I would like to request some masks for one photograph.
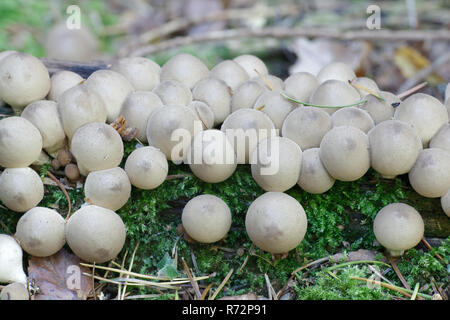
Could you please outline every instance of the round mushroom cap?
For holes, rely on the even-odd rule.
[[[421,141],[417,133],[410,124],[397,120],[388,120],[380,123],[368,133],[370,148],[371,166],[384,177],[389,178],[393,178],[398,175],[408,173],[414,165],[419,154],[423,149]]]
[[[446,104],[447,111],[449,119],[450,119],[450,99],[447,99]]]
[[[185,156],[185,152],[197,130],[201,131],[203,126],[192,109],[184,106],[174,105],[157,108],[159,109],[154,110],[148,119],[147,130],[147,138],[149,145],[157,147],[164,153],[168,160],[172,160],[174,162],[178,162],[183,160]]]
[[[221,131],[225,132],[229,141],[233,144],[237,159],[237,164],[249,163],[250,155],[253,150],[259,142],[269,137],[278,135],[272,120],[263,112],[253,109],[239,109],[228,116],[223,123],[221,127]]]
[[[104,123],[95,122],[84,125],[75,131],[71,143],[71,151],[77,162],[77,164],[81,174],[87,176],[89,172],[113,168],[118,166],[122,159],[124,151],[122,139],[118,132],[111,126]]]
[[[153,61],[149,59],[142,57],[126,57],[119,60],[112,64],[111,70],[118,72],[128,79],[128,80],[135,89],[141,91],[150,91],[154,89],[160,82],[160,75],[161,69],[159,65]]]
[[[4,234],[0,234],[0,283],[12,283],[17,282],[25,284],[27,283],[27,277],[23,270],[22,259],[23,254],[22,249],[15,239],[11,236]]]
[[[293,141],[284,137],[271,137],[261,141],[256,147],[251,154],[251,171],[254,179],[260,187],[266,191],[272,191],[283,192],[293,187],[297,182],[299,177],[302,160],[302,149]]]
[[[69,219],[66,224],[66,239],[69,246],[76,255],[83,260],[92,263],[102,263],[114,259],[122,249],[125,242],[126,236],[125,226],[121,218],[112,210],[93,205],[89,205],[77,210]]]
[[[404,100],[396,109],[394,116],[395,120],[400,120],[411,124],[415,127],[424,146],[427,146],[431,139],[440,129],[443,126],[449,122],[449,117],[444,105],[437,99],[429,95],[421,93],[416,93]]]
[[[450,152],[437,148],[429,148],[421,151],[414,165],[409,173],[409,180],[414,190],[421,195],[425,197],[432,198],[442,197],[450,188]]]
[[[258,81],[250,80],[245,82],[238,86],[231,97],[231,112],[235,112],[237,110],[244,108],[253,108],[257,98],[264,92],[264,86],[260,85]]]
[[[446,124],[437,132],[430,142],[430,148],[439,148],[447,151],[450,152],[450,124]]]
[[[34,101],[44,99],[47,95],[50,89],[51,85],[50,77],[48,71],[42,62],[36,57],[20,52],[16,52],[8,55],[0,60],[0,97],[13,108],[16,113],[20,113],[25,106]]]
[[[368,112],[374,121],[375,125],[382,122],[382,121],[389,120],[393,119],[395,110],[392,104],[400,104],[400,99],[395,95],[389,92],[385,91],[380,91],[380,96],[386,100],[382,101],[376,97],[370,94],[364,96],[363,100],[368,100],[364,103],[358,107]]]
[[[338,106],[342,106],[349,105],[356,103],[361,99],[358,91],[349,84],[338,80],[327,80],[314,90],[310,97],[309,101],[311,104],[325,106],[336,106],[336,108],[323,108],[323,110],[331,114],[336,111],[340,109]]]
[[[131,194],[131,184],[126,172],[120,167],[115,168],[91,172],[87,176],[84,186],[85,198],[88,203],[106,208],[115,211],[124,206],[128,200]]]
[[[149,146],[139,148],[133,151],[128,157],[125,164],[125,170],[132,185],[140,189],[148,190],[156,188],[164,182],[168,173],[168,163],[164,154],[159,149]]]
[[[57,102],[62,93],[71,88],[83,82],[85,80],[81,76],[74,72],[69,71],[65,70],[62,70],[55,73],[51,76],[51,86],[50,90],[48,94],[48,99]]]
[[[400,203],[393,203],[386,206],[379,211],[373,222],[373,230],[378,242],[388,250],[392,256],[402,255],[404,251],[414,247],[420,242],[424,234],[424,224],[420,214],[412,207],[406,204]]]
[[[317,80],[322,83],[328,80],[338,80],[347,83],[357,77],[354,72],[349,66],[342,62],[332,62],[321,69],[317,75]]]
[[[165,80],[157,85],[154,89],[153,92],[159,96],[164,105],[180,105],[187,106],[191,102],[193,98],[191,90],[185,85],[181,82],[174,80]]]
[[[282,79],[273,75],[268,74],[266,75],[259,76],[251,78],[250,77],[250,81],[255,81],[259,83],[265,90],[276,92],[280,92],[284,90],[284,83]]]
[[[74,61],[83,61],[87,62],[96,58],[98,54],[97,49],[98,45],[97,40],[90,30],[84,27],[71,29],[67,28],[66,23],[61,23],[52,28],[49,32],[46,39],[45,44],[46,51],[49,58]]]
[[[29,300],[29,294],[27,288],[23,283],[16,282],[8,285],[3,288],[0,293],[0,300]]]
[[[375,81],[369,78],[365,77],[356,77],[358,78],[354,78],[351,82],[351,84],[359,93],[361,98],[372,92],[376,94],[380,94],[378,86]],[[369,90],[364,90],[367,89]]]
[[[194,175],[203,181],[210,183],[216,183],[224,181],[230,177],[234,172],[237,166],[236,156],[232,144],[229,142],[225,133],[219,130],[212,129],[199,132],[194,138],[186,152],[187,158],[187,162]]]
[[[209,71],[205,64],[198,58],[186,53],[181,53],[171,58],[165,63],[161,69],[160,77],[161,81],[170,80],[176,80],[182,83],[189,88],[192,89],[197,82],[202,79],[209,75]]]
[[[17,224],[15,237],[19,240],[22,248],[28,253],[33,256],[40,257],[47,257],[52,255],[59,251],[65,244],[65,221],[59,213],[55,210],[43,207],[35,207],[26,212],[19,220]]]
[[[1,51],[0,54],[0,60],[1,60],[9,55],[13,53],[15,53],[18,51],[10,50],[3,50],[5,51]]]
[[[97,93],[103,101],[107,111],[107,122],[113,122],[118,117],[123,103],[129,94],[134,91],[134,88],[130,82],[121,74],[112,70],[97,70],[90,75],[85,82],[86,86]]]
[[[309,193],[316,194],[321,194],[327,192],[335,184],[335,180],[328,172],[320,159],[319,148],[312,148],[307,150],[303,151],[302,156],[302,162],[298,184],[303,190]]]
[[[247,73],[239,64],[232,60],[224,60],[211,69],[211,73],[216,77],[222,80],[234,91],[238,86],[244,82],[249,80],[249,77]]]
[[[326,112],[319,108],[311,107],[298,107],[293,110],[286,118],[283,123],[282,130],[282,136],[289,138],[298,144],[303,151],[311,148],[319,147],[323,137],[332,127],[330,115]]]
[[[294,104],[289,101],[283,97],[277,92],[271,91],[266,91],[259,96],[254,105],[254,108],[261,111],[269,116],[269,117],[273,122],[276,128],[277,129],[281,130],[284,121],[287,116],[294,108]]]
[[[65,140],[66,136],[63,127],[58,110],[56,102],[47,100],[38,100],[28,105],[23,111],[20,116],[30,121],[39,131],[42,138],[42,147],[50,154],[54,154],[59,150],[65,146]]]
[[[195,197],[186,203],[182,213],[182,220],[183,228],[190,237],[195,240],[202,243],[212,243],[220,240],[224,238],[230,229],[232,219],[230,210],[227,204],[221,199],[215,196],[204,194]]]
[[[195,87],[193,89],[193,96],[195,100],[201,101],[207,104],[214,114],[214,125],[217,125],[223,122],[230,113],[231,109],[230,105],[231,101],[230,91],[228,87],[225,82],[214,77],[209,77],[203,79],[196,83]]]
[[[202,122],[203,128],[205,130],[213,128],[214,124],[215,115],[211,108],[205,103],[201,101],[199,101],[193,100],[188,106],[189,108],[193,110],[199,120]]]
[[[12,116],[0,120],[0,165],[6,168],[15,168],[26,167],[30,165],[39,158],[43,144],[41,135],[38,129],[28,120],[22,117]]]
[[[343,126],[352,126],[359,129],[365,133],[368,133],[370,129],[374,128],[375,124],[369,113],[359,108],[355,107],[348,107],[335,111],[331,116],[332,127]]]
[[[250,78],[254,77],[259,76],[259,74],[263,75],[267,75],[269,73],[267,67],[263,61],[259,58],[253,55],[245,54],[237,57],[233,59],[236,63],[240,65],[246,72]]]
[[[354,181],[360,178],[367,172],[370,167],[369,140],[366,134],[357,128],[348,126],[342,126],[331,129],[323,138],[320,145],[320,157],[323,164],[331,176],[338,180],[345,181]]]
[[[0,199],[5,206],[14,211],[19,212],[25,212],[38,205],[43,198],[44,192],[44,188],[43,183],[39,175],[35,171],[28,167],[24,168],[9,168],[4,170],[0,177]]]
[[[73,136],[76,130],[86,124],[96,122],[105,122],[107,118],[108,112],[104,102],[95,90],[90,89],[85,83],[74,86],[73,88],[72,88],[65,91],[59,98],[58,105],[58,109],[60,117],[65,133],[70,140]]]
[[[448,217],[450,217],[450,188],[445,195],[441,197],[441,205],[443,210]]]
[[[310,97],[312,93],[319,85],[319,83],[316,77],[310,73],[306,72],[298,72],[291,75],[284,81],[285,93],[292,98],[301,101],[308,102]]]
[[[245,222],[247,234],[255,245],[261,249],[271,253],[285,253],[297,247],[303,239],[307,229],[307,218],[304,210],[301,204],[294,198],[286,194],[279,192],[267,192],[256,199],[250,206],[247,212]]]
[[[137,133],[136,137],[143,143],[147,142],[146,132],[148,119],[151,113],[158,108],[164,106],[161,100],[155,93],[148,91],[135,91],[130,94],[123,103],[120,115],[126,119],[128,127],[135,128],[137,129]]]

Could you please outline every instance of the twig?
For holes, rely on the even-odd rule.
[[[134,263],[134,260],[136,252],[139,246],[139,241],[136,245],[131,258],[130,265],[128,271],[129,272],[131,272],[132,267]],[[127,283],[124,284],[122,295],[120,300],[124,300],[125,296],[126,289],[127,287]],[[126,278],[129,278],[129,275],[125,275]]]
[[[401,93],[396,96],[400,99],[401,99],[421,89],[427,85],[429,83],[427,82],[422,82],[416,86]]]
[[[266,281],[266,285],[268,290],[268,295],[269,300],[277,300],[277,295],[270,282],[270,280],[266,272],[264,275]]]
[[[430,250],[432,250],[432,248],[430,244],[429,244],[425,238],[422,238],[422,241],[426,247]],[[444,261],[444,259],[437,253],[435,253],[435,255],[439,260]]]
[[[200,300],[205,300],[207,294],[214,284],[215,283],[210,283],[205,289],[203,292],[201,297]]]
[[[122,264],[120,266],[119,277],[122,277],[123,275],[124,267],[126,259],[128,252],[128,250],[127,249],[122,260]],[[120,283],[118,286],[118,289],[117,300],[120,300],[121,294],[121,290],[122,288]],[[111,270],[107,270],[108,273]],[[105,277],[106,279],[106,274]]]
[[[141,47],[131,52],[129,56],[144,56],[174,48],[198,43],[216,41],[221,41],[239,38],[267,38],[269,37],[279,39],[299,37],[316,37],[341,40],[356,40],[401,41],[450,40],[450,33],[446,30],[366,30],[342,31],[326,29],[310,28],[267,27],[269,28],[254,29],[240,28],[206,32],[201,34],[183,37],[178,37],[155,44]]]
[[[65,219],[67,222],[70,217],[71,213],[71,200],[69,195],[63,184],[49,171],[47,171],[47,175],[55,182],[64,194],[67,200],[68,204],[68,212]]]
[[[325,257],[311,262],[296,269],[291,273],[292,275],[311,266],[318,264],[325,263],[323,262],[327,262],[331,259],[329,257]]]
[[[418,293],[419,287],[420,289],[420,284],[418,283],[416,283],[413,293],[411,297],[411,300],[415,300]]]
[[[399,278],[403,285],[406,289],[411,290],[410,286],[404,278],[399,269],[395,261],[392,257],[388,255],[387,257],[393,268],[395,272]]]
[[[188,177],[193,175],[191,174],[185,173],[187,174],[180,174],[168,175],[165,180],[171,180],[176,179]]]
[[[209,298],[209,300],[214,300],[219,293],[223,288],[230,278],[234,270],[232,269],[231,269],[220,284],[217,289],[212,296],[212,297]]]
[[[198,284],[194,279],[184,258],[182,256],[182,261],[187,275],[197,297],[197,300],[200,300],[202,295],[201,294],[199,289]]]

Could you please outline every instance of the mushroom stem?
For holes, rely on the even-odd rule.
[[[388,249],[388,254],[389,252],[390,256],[395,257],[402,256],[404,254],[404,250],[392,250]]]

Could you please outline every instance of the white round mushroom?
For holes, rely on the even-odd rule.
[[[23,269],[22,258],[23,254],[22,249],[15,239],[11,236],[4,234],[0,234],[0,283],[11,283],[18,282],[23,284],[27,284],[27,277]]]
[[[205,130],[210,129],[214,127],[214,123],[215,117],[214,113],[210,107],[205,102],[193,100],[188,106],[189,108],[193,110],[197,117],[202,123],[204,131]]]
[[[446,124],[436,133],[432,139],[429,144],[430,148],[440,148],[449,152],[450,152],[450,124]]]
[[[239,109],[246,108],[253,108],[257,98],[264,92],[264,87],[258,81],[250,80],[245,82],[238,86],[238,87],[233,93],[231,97],[231,112],[234,112]]]
[[[27,288],[25,284],[17,282],[8,285],[3,288],[0,293],[0,300],[29,300],[29,293]]]
[[[253,55],[245,54],[237,57],[233,59],[234,61],[235,62],[239,64],[246,72],[250,78],[254,77],[259,76],[259,74],[263,75],[267,75],[269,73],[267,67],[263,61],[259,58]]]
[[[284,121],[287,116],[294,108],[294,104],[280,95],[278,92],[270,91],[266,91],[259,96],[254,105],[254,108],[261,111],[269,116],[277,129],[281,130]]]
[[[340,62],[332,62],[321,69],[317,75],[317,78],[320,83],[322,83],[328,80],[332,80],[332,79],[341,81],[347,83],[357,77],[354,72],[349,66],[344,63]]]
[[[378,86],[375,81],[369,78],[365,77],[356,77],[358,78],[354,78],[351,82],[351,85],[358,91],[361,97],[362,98],[368,94],[372,93],[379,94],[379,90]]]
[[[316,194],[321,194],[327,192],[335,184],[335,180],[328,172],[320,159],[320,154],[319,156],[320,148],[312,148],[307,150],[303,151],[302,156],[302,163],[300,173],[298,180],[298,185],[304,190],[309,193]]]
[[[368,101],[358,106],[360,108],[368,112],[374,121],[375,125],[384,121],[393,119],[395,110],[393,105],[400,104],[400,99],[395,95],[389,92],[385,91],[381,91],[380,96],[386,101],[383,101],[373,95],[369,94],[363,97],[363,99]]]
[[[332,127],[343,126],[352,126],[359,129],[365,133],[368,133],[375,125],[373,120],[368,112],[359,108],[355,107],[346,107],[336,111],[331,116]]]
[[[211,69],[211,73],[216,77],[224,81],[233,91],[242,83],[249,80],[249,77],[247,73],[239,64],[232,60],[224,60]]]
[[[360,96],[357,90],[347,83],[337,80],[328,80],[324,82],[311,94],[309,102],[314,105],[327,106],[336,106],[336,108],[324,108],[322,109],[330,114],[340,109],[339,106],[342,106],[354,104],[360,101]]]
[[[170,59],[165,63],[161,69],[161,76],[160,74],[161,81],[170,80],[176,80],[185,84],[188,88],[192,89],[197,82],[202,79],[209,75],[209,71],[205,64],[199,59],[189,54],[184,53],[180,53]]]
[[[450,188],[445,195],[441,197],[441,205],[444,212],[449,218],[450,216]]]
[[[159,96],[164,105],[180,105],[187,106],[193,99],[192,93],[190,89],[185,85],[181,82],[174,80],[165,80],[160,83],[154,88],[153,92]]]
[[[57,102],[62,93],[75,86],[82,83],[85,80],[81,76],[74,72],[68,71],[66,70],[62,70],[55,73],[51,76],[51,87],[47,97],[50,100]]]
[[[112,64],[111,70],[118,72],[128,79],[128,80],[136,90],[143,91],[150,91],[154,89],[160,82],[160,75],[161,69],[159,65],[153,61],[149,59],[142,57],[126,57],[119,60]]]
[[[319,83],[316,77],[310,73],[306,72],[298,72],[289,76],[284,82],[285,89],[285,93],[289,96],[299,101],[308,102],[310,97],[312,93],[319,85]]]
[[[250,78],[250,81],[255,81],[259,83],[265,90],[270,91],[276,92],[280,92],[284,90],[284,84],[283,80],[276,76],[269,74],[261,76]]]

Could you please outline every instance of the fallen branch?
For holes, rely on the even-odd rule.
[[[63,184],[49,171],[47,171],[47,175],[56,183],[61,190],[65,196],[67,200],[68,204],[68,212],[65,219],[67,222],[70,217],[71,211],[71,200],[69,195]]]
[[[231,269],[220,284],[219,286],[212,296],[212,297],[209,298],[209,300],[214,300],[219,293],[223,288],[230,278],[234,270],[235,269]]]

